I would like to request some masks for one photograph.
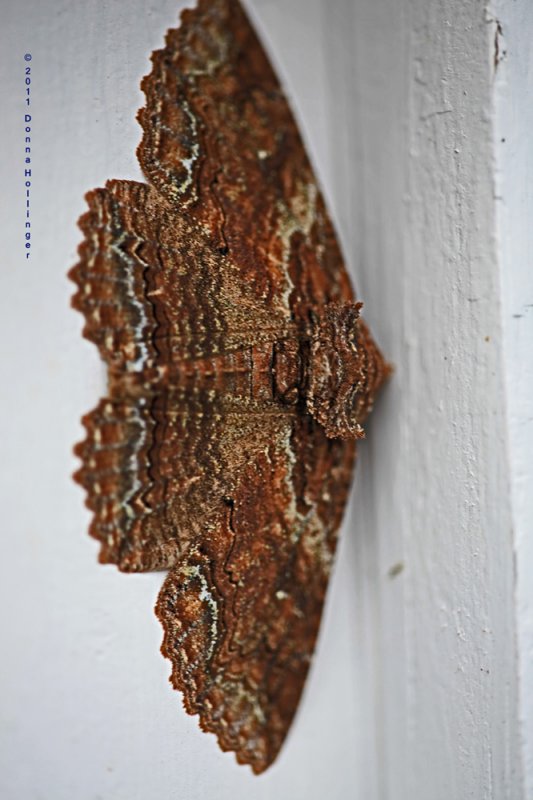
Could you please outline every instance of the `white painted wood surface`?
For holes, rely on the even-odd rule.
[[[533,122],[533,7],[532,3],[497,0],[489,10],[499,24],[494,137],[496,156],[497,241],[501,275],[505,374],[506,381],[513,535],[515,545],[517,642],[519,657],[519,703],[525,798],[533,798],[533,458]]]
[[[162,576],[125,576],[95,564],[96,545],[85,536],[89,516],[69,476],[75,465],[70,449],[81,433],[78,417],[94,405],[103,388],[103,372],[94,348],[80,339],[81,319],[67,308],[71,287],[64,277],[80,238],[75,222],[84,207],[83,192],[112,177],[141,179],[134,153],[141,132],[133,117],[144,100],[137,86],[166,28],[175,23],[179,1],[24,0],[4,6],[1,53],[6,126],[1,178],[4,255],[2,270],[2,500],[5,546],[2,581],[3,637],[0,795],[8,800],[253,798],[407,800],[524,799],[521,752],[531,787],[531,760],[519,740],[520,728],[531,746],[531,605],[527,577],[531,560],[531,413],[530,311],[515,319],[529,303],[528,233],[520,222],[530,204],[531,159],[523,138],[533,129],[520,109],[530,81],[531,16],[524,1],[499,0],[495,10],[476,0],[249,0],[248,4],[286,82],[330,203],[368,320],[397,371],[369,424],[312,674],[296,724],[278,763],[260,779],[239,767],[181,709],[178,697],[167,685],[168,667],[158,652],[161,632],[151,610]],[[23,259],[22,123],[23,53],[32,52],[32,217],[34,245],[30,262]],[[496,15],[513,46],[494,72]],[[518,593],[515,605],[513,525],[517,543]],[[498,146],[498,137],[510,137],[512,147]]]

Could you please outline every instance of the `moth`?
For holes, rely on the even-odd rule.
[[[359,312],[331,222],[287,101],[264,51],[238,0],[200,0],[195,9],[183,11],[180,28],[168,31],[164,48],[152,54],[152,72],[141,81],[147,104],[137,115],[144,134],[137,155],[147,183],[113,179],[86,195],[88,210],[78,222],[84,235],[77,263],[69,274],[78,287],[71,304],[85,315],[84,336],[96,344],[108,368],[108,394],[83,420],[87,438],[74,449],[82,463],[74,478],[85,488],[92,519],[89,532],[100,544],[99,560],[127,572],[168,570],[155,609],[164,631],[162,653],[171,661],[171,684],[182,692],[186,711],[199,715],[201,728],[216,734],[220,745],[259,774],[275,760],[295,713],[312,657],[337,538],[351,480],[356,441],[388,369]]]

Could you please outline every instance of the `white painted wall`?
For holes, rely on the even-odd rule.
[[[507,393],[507,416],[511,478],[511,494],[516,566],[516,610],[519,671],[521,740],[524,770],[525,797],[533,798],[533,431],[533,112],[531,100],[533,85],[533,7],[532,3],[498,0],[491,5],[491,15],[500,23],[499,44],[499,60],[495,85],[495,122],[497,238],[501,278],[505,373]]]
[[[137,84],[149,68],[148,56],[177,18],[177,1],[22,0],[2,6],[2,50],[5,158],[0,165],[3,247],[1,313],[3,457],[0,472],[5,543],[1,583],[3,618],[0,796],[9,800],[123,800],[221,798],[311,800],[357,798],[372,800],[521,800],[532,795],[523,789],[519,721],[525,737],[526,778],[532,786],[531,621],[527,566],[531,564],[531,415],[527,407],[531,383],[530,330],[529,293],[527,209],[531,207],[530,117],[521,111],[529,86],[533,24],[526,0],[498,0],[489,12],[475,0],[247,0],[288,86],[329,199],[368,319],[397,370],[374,415],[361,454],[350,517],[345,527],[316,660],[297,722],[277,765],[257,779],[197,728],[167,684],[168,667],[158,651],[162,632],[151,610],[162,576],[124,576],[96,564],[96,544],[85,535],[89,516],[69,475],[75,465],[70,446],[81,436],[80,415],[95,404],[105,381],[94,347],[80,339],[81,318],[67,307],[71,288],[65,277],[80,238],[75,222],[84,207],[83,193],[110,177],[141,178],[134,154],[141,133],[134,116],[143,99]],[[23,53],[32,52],[33,177],[32,210],[34,245],[30,262],[23,259],[22,121]],[[494,74],[495,17],[500,15],[508,53]],[[513,561],[515,540],[519,582],[514,584]]]

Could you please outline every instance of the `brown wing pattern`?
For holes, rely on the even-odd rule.
[[[255,286],[253,305],[247,308],[255,317],[259,308],[266,308],[270,319],[286,318],[291,291],[290,311],[294,314],[297,299],[310,303],[352,299],[352,293],[339,248],[315,178],[291,112],[268,60],[238,0],[200,0],[196,9],[183,11],[181,28],[168,31],[165,48],[152,54],[153,70],[141,83],[148,102],[139,114],[144,136],[138,151],[140,164],[151,183],[172,203],[188,213],[210,235],[213,246],[235,258],[227,271],[230,293],[241,281]]]
[[[225,497],[226,511],[215,528],[209,528],[184,560],[169,573],[160,594],[156,610],[165,630],[162,652],[172,661],[172,685],[184,693],[185,708],[191,713],[199,713],[202,729],[216,733],[223,750],[234,750],[240,763],[249,763],[257,774],[269,766],[279,751],[296,710],[312,656],[336,542],[336,537],[350,481],[354,449],[353,444],[328,439],[312,419],[270,417],[257,419],[256,436],[264,435],[267,442],[250,454],[239,471],[232,462],[227,467],[236,478],[232,492]]]
[[[125,371],[143,373],[152,380],[157,378],[154,368],[189,359],[199,358],[286,335],[289,327],[290,313],[271,313],[267,302],[259,303],[257,286],[251,273],[248,282],[237,277],[238,263],[234,255],[222,255],[213,245],[205,231],[189,215],[169,206],[156,190],[147,185],[125,181],[108,181],[106,188],[87,193],[89,211],[79,221],[86,238],[80,247],[80,260],[69,274],[79,287],[72,304],[86,316],[85,336],[97,344],[102,356],[115,374]]]
[[[87,438],[75,449],[82,463],[75,477],[87,491],[87,504],[93,513],[90,532],[100,543],[100,560],[126,571],[169,569],[155,609],[164,629],[163,653],[172,661],[172,684],[183,692],[186,711],[199,714],[203,729],[216,733],[222,749],[235,751],[238,761],[261,773],[277,755],[296,710],[313,651],[339,527],[351,478],[355,445],[348,437],[362,436],[361,422],[387,369],[362,323],[330,220],[291,113],[270,64],[237,0],[199,0],[197,8],[183,12],[181,28],[167,32],[165,47],[152,55],[153,71],[142,82],[147,104],[138,114],[144,134],[137,154],[149,184],[112,180],[87,195],[89,209],[79,222],[85,237],[70,275],[78,287],[72,304],[85,315],[84,335],[96,344],[109,370],[108,397],[83,419]]]
[[[206,400],[205,393],[192,397],[176,390],[171,393],[163,392],[144,398],[105,399],[82,420],[87,430],[87,438],[75,448],[83,465],[75,476],[88,493],[87,504],[94,514],[89,533],[101,543],[100,562],[116,563],[122,571],[144,571],[171,568],[219,517],[223,506],[222,499],[231,489],[231,463],[223,458],[223,452],[238,447],[233,429],[225,430],[225,424],[231,426],[231,417],[214,410]],[[235,455],[234,466],[240,463]]]

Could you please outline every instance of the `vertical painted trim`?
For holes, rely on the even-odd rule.
[[[525,798],[533,797],[533,583],[531,578],[533,571],[533,194],[533,106],[531,100],[533,88],[533,6],[526,0],[495,0],[491,6],[494,36],[495,78],[495,122],[494,139],[496,158],[495,191],[497,210],[498,253],[500,264],[510,462],[512,511],[516,568],[516,613],[518,650],[521,742],[524,772]]]

